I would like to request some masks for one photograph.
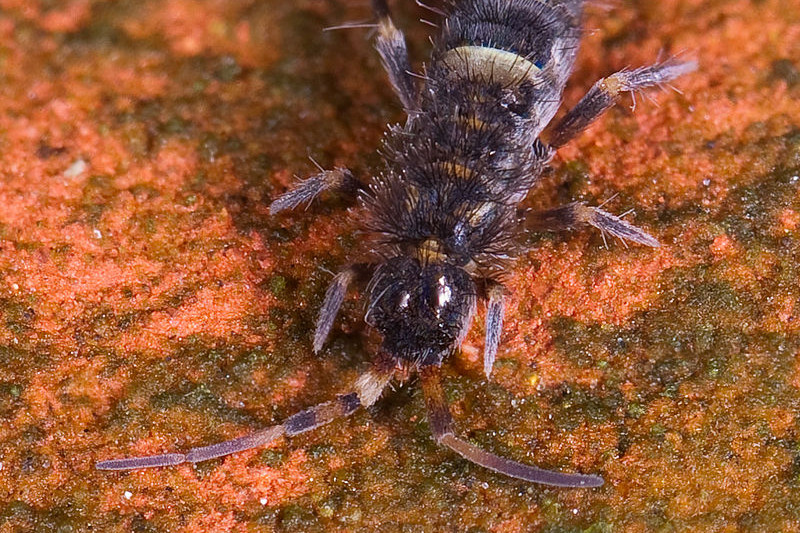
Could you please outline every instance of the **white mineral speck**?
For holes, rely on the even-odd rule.
[[[85,172],[88,167],[87,163],[82,159],[77,159],[65,170],[63,175],[68,178],[72,178],[76,177]]]

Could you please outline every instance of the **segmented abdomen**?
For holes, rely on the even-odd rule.
[[[497,264],[497,259],[511,254],[516,226],[515,208],[538,178],[548,157],[536,139],[558,109],[563,88],[572,68],[578,42],[581,1],[491,0],[467,0],[454,3],[437,39],[420,98],[419,112],[413,113],[405,127],[392,129],[385,146],[389,169],[374,185],[368,204],[373,212],[370,227],[383,236],[385,242],[405,248],[417,246],[419,259],[447,260],[458,263]]]
[[[528,137],[536,137],[552,118],[560,102],[561,93],[572,69],[579,41],[582,0],[465,0],[456,3],[444,23],[441,34],[436,42],[429,73],[428,96],[435,104],[431,111],[445,114],[465,105],[475,109],[491,122],[506,114],[507,118],[526,128]],[[498,97],[488,106],[475,94],[492,87],[500,89]],[[464,85],[472,87],[464,93]]]
[[[465,0],[455,2],[444,24],[442,33],[436,43],[435,58],[463,46],[481,47],[510,52],[531,63],[540,69],[552,62],[556,63],[562,86],[571,70],[574,54],[580,35],[580,22],[583,0]]]

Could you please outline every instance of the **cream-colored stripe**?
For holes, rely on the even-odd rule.
[[[534,63],[515,53],[509,51],[482,46],[467,45],[454,48],[447,51],[441,60],[456,73],[471,75],[478,74],[482,75],[485,79],[508,84],[515,84],[527,79],[534,79],[541,70]]]
[[[468,179],[475,175],[475,172],[469,167],[453,161],[437,161],[433,163],[437,168],[453,176],[462,180]]]
[[[483,121],[473,114],[469,116],[460,116],[456,117],[456,121],[460,124],[464,125],[468,128],[475,131],[479,131],[488,128],[487,123]]]

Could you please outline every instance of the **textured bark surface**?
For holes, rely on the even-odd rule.
[[[700,69],[675,83],[681,91],[649,92],[657,104],[638,96],[635,111],[621,104],[558,155],[553,172],[525,203],[537,209],[581,199],[617,213],[636,208],[628,220],[649,230],[663,245],[656,250],[604,241],[596,231],[536,235],[508,281],[512,291],[492,382],[486,383],[482,366],[483,310],[463,349],[445,368],[445,388],[460,434],[489,450],[538,466],[603,475],[607,484],[594,490],[549,489],[505,478],[468,463],[432,441],[415,381],[391,391],[370,411],[259,450],[197,465],[128,473],[96,472],[94,461],[126,455],[179,451],[248,433],[343,391],[365,367],[375,345],[356,297],[349,298],[322,354],[313,355],[311,330],[332,272],[342,268],[359,238],[344,215],[348,202],[330,195],[308,210],[270,218],[267,206],[297,176],[316,171],[308,155],[325,167],[348,166],[363,176],[380,161],[375,152],[386,124],[404,118],[364,30],[321,31],[325,27],[371,17],[367,1],[145,0],[0,0],[0,530],[69,532],[378,531],[800,531],[800,196],[800,3],[783,1],[707,0],[626,1],[590,9],[587,33],[564,101],[571,106],[599,77],[679,52],[699,60]],[[396,2],[398,26],[407,31],[416,66],[427,54],[425,10]]]

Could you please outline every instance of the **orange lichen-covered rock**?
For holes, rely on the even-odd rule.
[[[698,60],[699,68],[672,89],[617,106],[580,138],[560,150],[552,171],[523,205],[540,209],[579,199],[619,213],[635,207],[628,220],[647,228],[663,245],[657,251],[604,240],[596,231],[530,235],[528,251],[508,276],[513,290],[493,380],[484,380],[479,356],[469,353],[446,367],[445,391],[462,432],[473,442],[526,463],[598,472],[607,482],[598,490],[556,490],[507,479],[463,461],[431,440],[421,396],[414,382],[388,392],[370,412],[258,450],[203,464],[121,474],[95,471],[94,462],[112,456],[181,450],[248,433],[343,391],[363,369],[376,342],[362,322],[363,309],[348,299],[324,354],[313,355],[310,332],[331,275],[362,238],[344,218],[345,200],[329,196],[305,212],[271,218],[266,207],[297,176],[314,172],[309,154],[327,169],[342,164],[363,175],[379,166],[375,152],[386,124],[404,118],[363,30],[321,31],[326,27],[371,17],[366,2],[176,0],[135,2],[0,0],[0,444],[0,531],[662,531],[798,531],[797,494],[800,477],[800,340],[798,336],[800,167],[800,4],[775,0],[675,0],[590,7],[578,64],[564,97],[571,107],[599,77],[675,54]],[[398,24],[406,31],[416,65],[425,55],[428,11],[396,2]],[[466,343],[480,351],[483,321],[480,317]]]

